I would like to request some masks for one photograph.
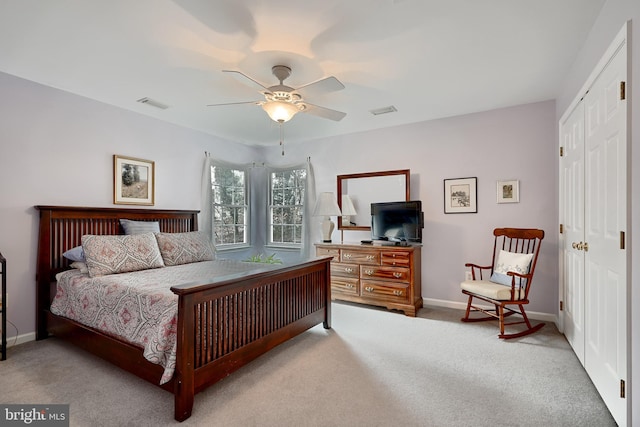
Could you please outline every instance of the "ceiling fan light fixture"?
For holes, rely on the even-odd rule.
[[[280,101],[267,101],[262,104],[262,107],[272,120],[279,123],[283,123],[289,121],[294,115],[300,111],[300,109],[297,105],[288,102]]]

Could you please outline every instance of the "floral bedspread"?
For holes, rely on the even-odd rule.
[[[265,267],[250,263],[227,260],[215,260],[188,264],[92,278],[78,270],[68,270],[58,275],[57,292],[51,307],[51,312],[120,338],[133,344],[143,347],[143,355],[148,361],[164,366],[164,372],[159,384],[163,384],[170,380],[174,373],[176,361],[177,296],[169,289],[175,285],[189,283],[210,283],[213,279],[232,274],[240,273]]]

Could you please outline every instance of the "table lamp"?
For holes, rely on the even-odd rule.
[[[341,216],[341,212],[333,192],[324,192],[319,196],[315,205],[314,216],[322,216],[325,218],[322,222],[322,237],[324,243],[331,243],[331,235],[335,227],[334,221],[331,221],[330,216]]]

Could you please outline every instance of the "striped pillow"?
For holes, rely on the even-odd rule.
[[[125,233],[125,235],[129,235],[147,233],[152,232],[150,233],[160,232],[159,222],[155,221],[136,221],[125,219],[119,219],[120,223]]]

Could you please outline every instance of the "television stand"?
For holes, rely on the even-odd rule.
[[[418,309],[424,305],[421,294],[421,246],[403,242],[385,242],[372,245],[316,243],[316,256],[334,256],[331,265],[331,299],[385,307],[389,309],[401,310],[408,316],[415,317]]]

